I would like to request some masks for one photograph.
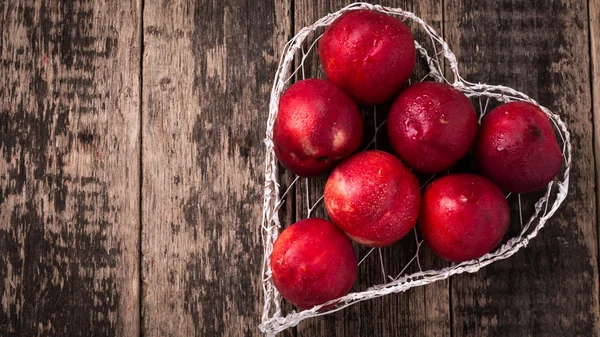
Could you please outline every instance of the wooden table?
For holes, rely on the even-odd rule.
[[[265,126],[270,88],[283,46],[293,33],[327,13],[341,8],[347,1],[303,0],[263,1],[209,0],[73,1],[11,0],[0,2],[0,336],[257,336],[262,305],[260,224],[263,187]],[[438,1],[389,1],[381,4],[413,11],[441,32],[459,58],[461,74],[473,81],[511,86],[526,93],[562,116],[571,131],[574,158],[569,197],[537,239],[509,260],[500,261],[475,274],[458,275],[450,280],[365,302],[329,316],[308,320],[281,336],[598,336],[600,326],[597,191],[600,133],[600,1]],[[288,205],[284,217],[288,223],[303,216],[303,197]],[[361,282],[381,282],[381,273],[375,267],[361,270]],[[403,247],[383,252],[386,260],[408,256]],[[315,60],[308,60],[308,75],[319,75]],[[424,259],[440,264],[430,253]],[[319,193],[317,182],[310,193]]]

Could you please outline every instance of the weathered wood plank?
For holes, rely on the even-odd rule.
[[[461,74],[469,81],[507,85],[526,93],[562,116],[570,129],[573,146],[573,164],[571,173],[570,194],[562,207],[528,248],[521,251],[509,260],[498,262],[473,275],[461,275],[451,279],[453,336],[590,336],[598,334],[600,308],[598,302],[598,251],[594,181],[593,129],[591,121],[590,66],[587,6],[587,1],[512,1],[490,2],[464,0],[447,3],[445,26],[447,41],[458,56]]]
[[[597,199],[596,210],[600,210],[600,200],[598,197],[600,190],[598,184],[600,180],[600,0],[590,0],[588,4],[590,39],[590,52],[592,65],[591,69],[593,113],[594,127],[594,143],[596,178],[596,188],[595,188]],[[600,219],[597,219],[597,224],[598,254],[598,270],[600,270]],[[598,286],[598,299],[600,302],[600,286]]]
[[[256,3],[233,1],[174,1],[146,0],[144,7],[143,119],[143,165],[142,238],[144,290],[143,301],[143,336],[259,336],[258,326],[262,304],[262,288],[259,277],[263,251],[259,228],[262,210],[265,120],[268,113],[269,91],[281,51],[290,33],[289,3],[277,1],[263,1]]]
[[[95,1],[0,1],[0,166],[0,336],[137,336],[139,324],[138,288],[139,200],[139,66],[140,40],[138,35],[140,19],[139,4],[135,1],[107,1],[101,5]]]
[[[412,289],[405,293],[390,295],[383,298],[363,302],[336,313],[302,322],[297,329],[297,336],[398,336],[402,335],[419,336],[450,336],[450,315],[448,282],[440,282],[430,286]],[[351,3],[351,1],[319,1],[295,0],[294,20],[296,32],[325,15]],[[382,249],[382,256],[387,274],[396,276],[414,255],[416,248],[414,235],[410,233],[407,237],[393,246]],[[416,13],[433,26],[441,30],[442,14],[441,0],[427,3],[407,1],[381,1],[382,6],[399,7]],[[377,249],[364,262],[359,269],[358,282],[352,291],[363,290],[369,286],[384,282]],[[307,208],[317,201],[322,194],[326,177],[311,179],[309,186],[310,205],[306,201],[306,186],[304,179],[296,191],[296,215],[299,220],[307,217]],[[305,76],[325,78],[315,49],[312,57],[305,62]],[[362,108],[366,131],[364,142],[365,147],[371,140],[375,123],[373,108]],[[434,259],[431,253],[425,249],[420,254],[421,263],[432,268],[441,267],[444,263]],[[384,121],[389,107],[382,106],[377,108],[376,116],[378,125]],[[378,138],[378,148],[390,151],[383,133]],[[311,216],[326,216],[322,202],[312,212]],[[355,245],[360,259],[368,253],[370,248]],[[427,72],[423,66],[418,65],[414,78],[422,78]],[[415,27],[411,27],[419,39],[424,38]],[[415,263],[407,272],[418,270]]]

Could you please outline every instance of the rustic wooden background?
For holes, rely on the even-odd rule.
[[[257,336],[262,297],[259,273],[262,251],[258,226],[261,217],[265,124],[270,87],[283,45],[297,30],[349,2],[336,0],[228,1],[147,0],[9,0],[0,2],[0,336]],[[538,238],[512,258],[492,265],[477,273],[363,303],[332,315],[303,322],[282,336],[598,336],[600,327],[598,196],[596,184],[600,174],[600,0],[390,1],[380,3],[412,11],[440,30],[459,58],[461,72],[468,80],[509,85],[538,99],[541,104],[559,112],[570,128],[574,149],[571,194]],[[304,198],[295,198],[285,211],[287,221],[303,216]],[[362,269],[361,282],[381,282],[379,269]],[[410,247],[383,251],[386,260],[408,257]],[[320,74],[314,59],[307,64],[309,75]],[[426,252],[427,263],[441,263]],[[321,181],[310,186],[315,195]]]

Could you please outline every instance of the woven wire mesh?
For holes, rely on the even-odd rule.
[[[260,329],[267,335],[273,335],[297,324],[304,319],[331,313],[362,301],[394,293],[402,292],[414,287],[426,285],[465,272],[473,273],[494,262],[510,257],[537,235],[546,222],[556,211],[567,195],[571,160],[571,148],[569,132],[560,117],[519,91],[505,86],[468,82],[459,75],[456,57],[435,30],[411,12],[364,3],[354,3],[320,19],[313,24],[302,29],[285,46],[275,78],[271,94],[266,139],[265,183],[263,215],[260,231],[264,247],[264,254],[261,274],[264,294],[264,305]],[[426,76],[418,80],[430,80],[448,83],[471,99],[480,115],[479,122],[495,105],[515,101],[525,101],[539,106],[549,118],[552,123],[563,154],[564,163],[558,176],[542,191],[538,193],[539,197],[535,203],[528,204],[525,210],[520,195],[507,194],[506,198],[514,198],[518,208],[518,231],[495,250],[477,259],[454,264],[448,267],[435,270],[421,264],[420,253],[423,242],[419,237],[416,227],[410,235],[415,237],[415,251],[413,257],[407,260],[399,273],[388,274],[380,248],[368,249],[359,259],[359,269],[368,257],[377,252],[382,275],[382,282],[306,310],[284,314],[280,294],[272,283],[269,259],[274,243],[283,227],[279,217],[281,208],[289,197],[293,188],[302,192],[307,208],[300,212],[308,218],[322,203],[323,196],[315,200],[310,200],[309,179],[296,176],[284,191],[278,180],[278,162],[273,149],[273,128],[281,95],[294,79],[306,77],[305,64],[314,51],[324,29],[345,12],[361,9],[373,10],[391,15],[410,24],[415,35],[425,37],[421,41],[414,40],[417,52],[428,69]],[[377,141],[386,120],[378,115],[377,109],[373,107],[373,113],[364,118],[373,118],[373,137],[364,149],[377,148]],[[422,178],[422,188],[435,178],[435,174]],[[412,273],[406,273],[410,266],[418,268]],[[446,65],[450,79],[444,75]]]

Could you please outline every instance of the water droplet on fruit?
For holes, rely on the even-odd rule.
[[[405,121],[405,126],[406,134],[407,136],[413,138],[411,139],[416,139],[416,138],[419,134],[419,130],[417,130],[410,121]]]

